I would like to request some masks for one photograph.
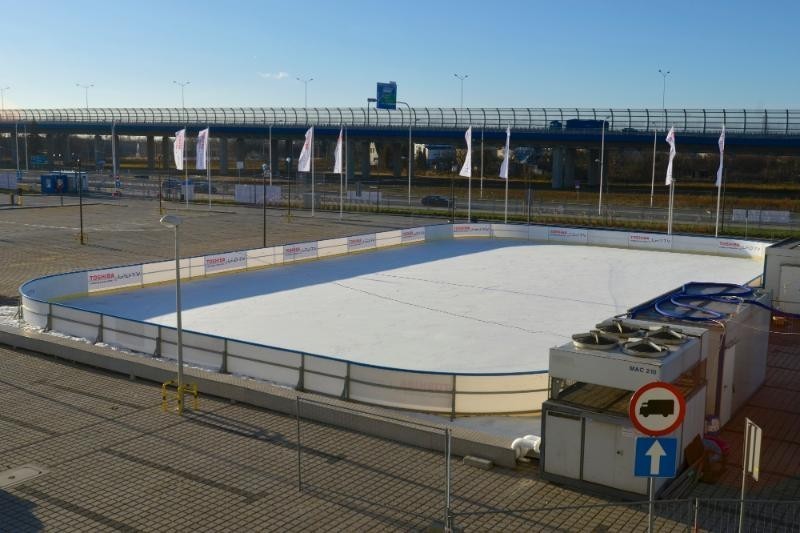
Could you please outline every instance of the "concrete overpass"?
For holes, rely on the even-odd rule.
[[[717,151],[716,144],[723,123],[727,132],[726,149],[738,153],[800,154],[800,110],[683,109],[477,108],[399,108],[393,111],[364,108],[112,108],[64,109],[13,109],[0,112],[0,132],[22,135],[43,134],[48,138],[48,152],[69,153],[69,135],[95,135],[96,142],[109,135],[116,144],[120,135],[146,137],[148,166],[155,169],[157,144],[160,144],[162,166],[167,164],[171,156],[170,139],[177,130],[187,126],[190,138],[200,129],[210,127],[212,136],[218,139],[214,156],[222,170],[228,169],[229,140],[234,139],[237,159],[241,159],[245,138],[270,138],[273,169],[283,156],[296,157],[293,141],[300,139],[310,124],[314,125],[320,142],[333,142],[341,126],[348,130],[348,160],[360,162],[347,170],[352,174],[360,164],[362,174],[369,174],[369,142],[375,142],[388,154],[397,174],[401,168],[400,159],[408,153],[408,142],[462,144],[465,129],[472,125],[475,143],[497,146],[504,142],[506,126],[512,127],[512,143],[548,146],[554,149],[554,186],[571,186],[574,180],[574,155],[577,147],[599,152],[601,128],[569,128],[571,119],[608,121],[605,140],[608,147],[630,147],[644,149],[653,145],[654,131],[661,149],[666,129],[674,125],[680,151]]]

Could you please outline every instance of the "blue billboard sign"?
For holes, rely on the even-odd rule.
[[[385,83],[377,82],[376,107],[378,109],[387,109],[392,110],[396,109],[397,97],[397,84],[394,82]]]

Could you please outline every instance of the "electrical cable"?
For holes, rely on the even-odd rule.
[[[654,306],[655,311],[665,317],[681,320],[699,322],[725,320],[733,313],[710,309],[702,306],[702,302],[713,302],[739,306],[743,304],[751,304],[769,311],[776,315],[791,318],[800,319],[800,314],[786,312],[752,298],[755,293],[755,289],[747,286],[728,283],[710,283],[693,282],[683,285],[679,291],[665,296],[655,301]],[[708,289],[719,289],[719,292],[709,293]],[[702,292],[692,290],[696,287],[702,288]],[[687,311],[677,311],[683,308]],[[667,308],[674,305],[674,309]]]

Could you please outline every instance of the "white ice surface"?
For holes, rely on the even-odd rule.
[[[573,333],[586,330],[600,321],[690,281],[747,282],[761,273],[761,263],[753,260],[689,254],[499,240],[478,239],[435,242],[190,281],[182,283],[184,329],[382,366],[431,371],[489,373],[547,370],[548,348],[565,343]],[[176,326],[174,284],[82,298],[66,302],[74,307],[171,326]]]

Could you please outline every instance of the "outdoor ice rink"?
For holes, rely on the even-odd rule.
[[[572,334],[592,327],[598,322],[689,281],[746,283],[761,273],[761,261],[706,255],[485,239],[464,239],[425,243],[183,282],[183,327],[193,331],[392,368],[463,373],[499,373],[547,370],[548,348],[568,341]],[[174,283],[70,300],[64,303],[78,308],[171,326],[176,326]]]

